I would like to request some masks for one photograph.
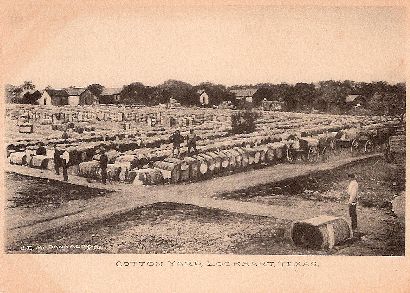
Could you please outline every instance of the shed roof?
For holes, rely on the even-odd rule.
[[[86,88],[82,88],[70,87],[71,88],[66,88],[65,90],[69,96],[78,96],[86,90]]]
[[[234,93],[237,98],[250,97],[251,97],[256,93],[257,89],[253,88],[249,88],[247,89],[240,89],[230,90],[230,92]]]
[[[104,88],[101,94],[102,96],[117,95],[121,93],[122,89],[123,88]]]
[[[66,90],[62,89],[46,89],[45,91],[52,97],[68,97],[68,92],[67,94]]]

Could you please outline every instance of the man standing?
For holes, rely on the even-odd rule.
[[[39,142],[38,145],[38,147],[36,151],[36,155],[44,155],[42,156],[46,155],[46,147],[45,149],[44,144],[43,142]]]
[[[68,172],[69,156],[69,152],[65,149],[62,155],[62,159],[63,175],[64,181],[68,181],[68,175],[67,170]]]
[[[56,143],[54,146],[54,166],[56,174],[56,175],[60,175],[59,171],[61,164],[61,155],[62,155],[60,150],[58,149]]]
[[[351,220],[351,225],[353,230],[357,230],[357,211],[356,211],[358,196],[358,183],[355,178],[355,174],[349,174],[348,176],[350,181],[347,190],[347,192],[349,196],[348,207],[349,205],[349,213]]]
[[[195,134],[193,129],[190,129],[190,132],[188,136],[187,135],[187,140],[188,154],[195,153],[193,154],[197,153],[197,144],[196,146],[197,140],[201,139]]]
[[[174,157],[174,155],[179,156],[180,154],[180,144],[184,141],[184,137],[181,135],[179,130],[177,130],[171,135],[170,140],[170,141],[173,145],[173,148],[172,153]]]
[[[104,149],[101,150],[100,159],[100,163],[101,173],[102,181],[105,185],[106,183],[107,178],[107,174],[108,156],[106,154]]]

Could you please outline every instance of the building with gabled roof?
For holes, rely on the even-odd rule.
[[[68,104],[73,106],[81,104],[79,103],[80,99],[80,95],[87,89],[85,88],[70,87],[65,89],[65,90],[68,94]]]
[[[122,90],[122,88],[104,88],[100,95],[99,103],[102,104],[113,104],[118,103],[120,99],[120,95]]]
[[[198,90],[197,93],[199,96],[199,102],[202,106],[206,106],[209,105],[210,101],[210,97],[209,96],[204,89],[200,89],[202,90]]]
[[[48,106],[56,106],[67,105],[68,103],[68,93],[63,89],[53,89],[49,88],[44,90],[41,96],[38,100],[37,102],[39,105]]]
[[[248,88],[244,89],[237,89],[229,90],[236,96],[234,97],[238,100],[244,100],[244,101],[252,103],[253,101],[253,97],[257,91],[259,89],[255,88]]]

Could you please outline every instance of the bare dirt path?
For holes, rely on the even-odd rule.
[[[124,184],[116,184],[108,185],[108,189],[115,191],[105,196],[84,200],[70,201],[57,208],[42,210],[39,214],[35,208],[30,210],[23,216],[13,214],[13,209],[6,209],[7,216],[8,236],[9,245],[50,230],[78,225],[108,218],[115,215],[129,212],[139,207],[160,202],[172,202],[184,204],[190,204],[202,207],[225,210],[231,212],[261,216],[267,216],[282,219],[295,220],[310,217],[322,213],[332,213],[331,209],[325,204],[320,205],[303,201],[296,202],[291,206],[270,206],[258,203],[213,199],[217,194],[239,190],[254,186],[283,180],[321,171],[328,171],[355,162],[379,156],[379,153],[365,156],[350,157],[330,162],[311,164],[281,164],[261,169],[229,175],[195,183],[186,184],[155,186],[136,186]],[[36,177],[47,178],[61,181],[62,178],[58,178],[50,171],[40,171],[28,168],[9,165],[5,171]],[[89,183],[85,178],[71,176],[70,183],[96,188],[107,188],[103,185],[98,183]]]

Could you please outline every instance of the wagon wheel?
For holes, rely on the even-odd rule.
[[[318,160],[318,156],[319,154],[316,147],[310,147],[308,151],[307,158],[308,161],[311,162],[316,162]]]
[[[374,143],[370,140],[367,140],[364,146],[364,152],[366,153],[370,153],[374,151],[375,149]]]
[[[357,153],[359,148],[359,141],[355,139],[354,139],[351,144],[351,148],[350,149],[352,154],[355,153]]]

